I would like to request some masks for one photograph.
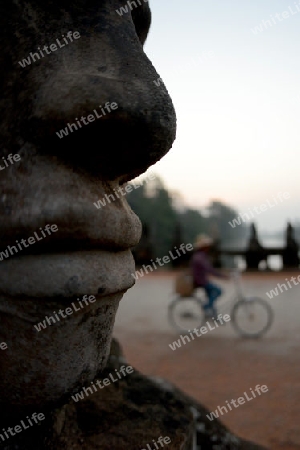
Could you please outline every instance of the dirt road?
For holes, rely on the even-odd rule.
[[[300,450],[300,361],[299,357],[300,345],[300,285],[291,288],[270,300],[266,295],[267,291],[290,279],[295,273],[246,275],[242,279],[247,294],[258,295],[267,300],[274,310],[275,320],[272,328],[264,338],[257,340],[248,340],[238,337],[229,323],[202,336],[174,351],[168,346],[179,336],[168,323],[167,308],[171,298],[173,281],[173,276],[151,275],[140,279],[135,286],[126,294],[121,302],[116,321],[114,334],[121,342],[128,361],[143,373],[166,378],[197,399],[211,411],[226,404],[226,400],[236,399],[257,385],[267,385],[269,391],[220,417],[223,422],[233,431],[240,436],[264,445],[273,450]],[[231,298],[233,287],[229,282],[222,283],[225,291],[224,302]]]

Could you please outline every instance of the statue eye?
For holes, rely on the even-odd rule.
[[[142,45],[144,45],[150,28],[151,20],[151,12],[147,2],[145,4],[136,8],[133,8],[131,12],[133,23],[134,23],[137,35]]]

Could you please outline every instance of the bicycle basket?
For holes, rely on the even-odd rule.
[[[175,292],[181,296],[184,297],[188,297],[192,295],[194,290],[193,279],[191,272],[184,271],[177,275],[176,279],[175,280]]]

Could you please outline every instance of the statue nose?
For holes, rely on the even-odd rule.
[[[82,115],[68,124],[59,131],[65,130],[69,134],[63,137],[56,132],[57,148],[61,148],[60,155],[66,157],[72,164],[78,164],[90,172],[107,177],[122,177],[124,173],[131,177],[143,172],[169,151],[175,137],[175,124],[174,111],[167,95],[158,94],[156,100],[150,89],[146,89],[144,93],[138,88],[133,87],[129,96],[121,89],[112,89],[113,93],[107,97],[113,100],[96,106],[87,116]]]
[[[86,48],[83,37],[75,53],[71,52],[67,61],[45,77],[39,89],[38,99],[29,129],[43,148],[48,148],[51,153],[56,152],[57,156],[72,164],[101,176],[114,177],[125,177],[124,181],[143,172],[169,151],[175,138],[176,118],[172,102],[163,84],[154,83],[159,76],[143,51],[139,42],[128,48],[126,56],[124,56],[124,48],[117,45],[109,49],[109,56],[101,66],[94,52],[97,45]]]

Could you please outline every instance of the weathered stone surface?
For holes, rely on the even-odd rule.
[[[136,371],[120,379],[114,377],[117,381],[96,391],[95,393],[87,392],[83,399],[76,402],[72,400],[60,408],[48,413],[46,422],[36,430],[28,432],[19,440],[19,450],[27,450],[34,448],[38,450],[109,450],[113,449],[124,450],[130,449],[139,450],[151,444],[160,436],[169,437],[172,442],[164,448],[174,450],[266,450],[262,447],[245,441],[235,436],[218,420],[211,421],[205,416],[210,412],[204,407],[165,380],[149,378]],[[128,366],[128,362],[124,359],[117,341],[113,340],[109,359],[106,368],[96,379],[101,380],[107,378],[117,370],[119,374],[122,366]],[[90,387],[92,383],[86,383],[84,387]]]
[[[115,194],[123,183],[146,170],[169,150],[175,137],[176,120],[172,102],[164,86],[159,89],[152,82],[159,76],[142,49],[150,25],[150,10],[146,1],[138,12],[120,17],[115,10],[120,6],[117,0],[55,1],[42,4],[35,0],[13,2],[5,0],[0,5],[1,120],[0,127],[0,164],[11,154],[19,154],[19,161],[2,168],[0,174],[0,214],[1,252],[8,252],[0,261],[0,338],[8,344],[8,349],[0,354],[0,372],[6,375],[0,378],[0,406],[13,418],[25,411],[61,403],[73,389],[93,379],[105,365],[117,306],[122,295],[133,283],[134,266],[130,250],[140,239],[141,223],[129,207],[124,196]],[[98,302],[38,332],[33,325],[59,309],[65,309],[75,298],[87,294],[95,294]],[[81,37],[51,53],[29,58],[30,64],[22,67],[19,62],[48,45],[62,41],[69,31],[78,32]],[[21,241],[41,232],[47,224],[56,224],[58,231],[24,248],[19,247]],[[117,104],[117,109],[107,111],[91,123],[78,125],[78,121],[104,106],[108,102]],[[60,139],[56,133],[67,127],[69,135]],[[94,205],[99,199],[107,201],[100,209]],[[78,130],[69,131],[68,125],[76,123]]]
[[[1,339],[7,341],[8,348],[1,356],[1,373],[6,375],[1,377],[1,397],[2,409],[8,414],[17,416],[40,410],[63,402],[70,392],[81,385],[93,380],[97,373],[104,368],[109,351],[110,340],[116,312],[122,294],[116,294],[111,296],[97,297],[95,302],[83,308],[64,319],[50,325],[38,332],[33,326],[48,316],[56,317],[53,313],[71,306],[72,301],[78,310],[78,303],[75,298],[51,300],[41,297],[38,304],[35,300],[27,300],[1,298],[1,328],[0,333]]]
[[[35,256],[23,256],[2,261],[0,267],[0,293],[11,296],[21,296],[31,298],[41,298],[40,304],[41,308],[45,297],[57,298],[62,297],[66,298],[88,294],[101,294],[109,295],[117,291],[123,291],[134,285],[134,279],[132,275],[135,271],[134,261],[131,252],[129,250],[116,253],[105,251],[95,251],[65,252],[61,254],[50,254]]]

